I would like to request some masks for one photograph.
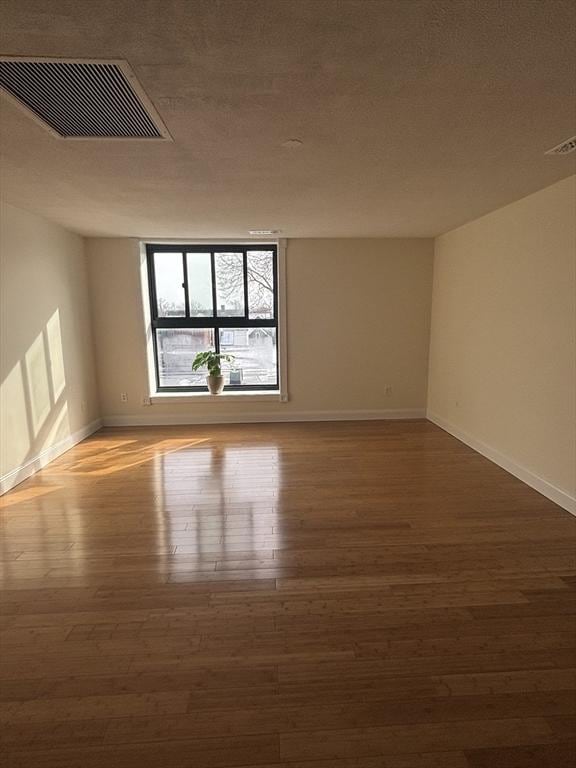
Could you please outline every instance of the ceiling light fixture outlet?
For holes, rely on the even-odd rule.
[[[556,146],[549,150],[544,153],[547,155],[565,155],[570,153],[576,150],[576,136],[573,136]]]

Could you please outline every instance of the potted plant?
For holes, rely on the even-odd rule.
[[[211,351],[197,353],[192,364],[192,370],[195,371],[205,366],[208,368],[208,375],[206,378],[208,388],[211,394],[216,395],[220,394],[223,390],[224,386],[224,379],[221,368],[222,361],[231,362],[235,359],[232,355],[222,354]]]

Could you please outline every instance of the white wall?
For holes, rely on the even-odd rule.
[[[1,332],[0,355],[0,398],[2,417],[0,421],[0,489],[7,490],[89,431],[100,416],[95,376],[87,278],[87,268],[83,242],[81,238],[44,219],[2,203],[0,214],[0,324]]]
[[[172,421],[366,417],[393,411],[399,414],[425,414],[433,244],[427,239],[300,239],[288,241],[287,272],[288,403],[263,402],[247,397],[186,403],[178,402],[142,407],[142,396],[149,394],[142,313],[139,254],[136,241],[125,239],[95,239],[88,242],[94,328],[102,412],[108,423],[157,423]],[[128,393],[128,403],[120,402],[120,392]]]
[[[431,418],[567,507],[574,509],[576,480],[576,180],[573,176],[436,239],[433,291],[428,410]]]

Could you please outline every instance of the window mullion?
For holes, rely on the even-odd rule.
[[[253,319],[247,319],[240,317],[226,317],[214,318],[210,317],[194,318],[177,317],[175,318],[160,318],[151,320],[151,324],[153,328],[169,328],[173,329],[184,328],[210,328],[214,327],[227,328],[231,328],[246,327],[250,328],[267,327],[277,327],[276,321],[272,319],[257,318]]]
[[[272,262],[273,270],[273,316],[276,323],[278,323],[278,270],[277,253],[276,249],[273,253],[273,258]],[[278,371],[278,365],[277,368]]]
[[[247,320],[249,316],[248,299],[248,278],[247,255],[247,249],[243,249],[243,277],[244,299],[244,319]]]
[[[212,295],[212,300],[213,308],[212,314],[215,319],[217,315],[217,303],[216,282],[215,255],[214,250],[210,250],[211,264],[211,273]]]
[[[150,292],[150,297],[151,315],[152,319],[156,319],[158,316],[157,296],[156,283],[155,266],[153,254],[147,246],[148,275]]]
[[[183,266],[183,282],[185,305],[185,314],[186,318],[190,318],[189,295],[188,277],[187,262],[187,255],[184,250],[182,254]]]
[[[211,274],[212,290],[213,314],[215,326],[213,329],[215,353],[220,354],[220,344],[219,329],[216,324],[217,310],[216,276],[215,263],[215,254],[213,249],[210,253],[211,259]]]

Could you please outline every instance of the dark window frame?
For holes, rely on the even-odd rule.
[[[147,243],[146,248],[148,283],[156,386],[157,392],[175,393],[196,392],[203,392],[207,389],[205,385],[183,386],[161,386],[158,356],[157,329],[183,329],[206,328],[214,330],[214,345],[216,353],[220,351],[220,330],[228,328],[274,328],[276,332],[276,380],[275,384],[235,385],[226,385],[223,392],[280,391],[279,366],[278,291],[278,248],[276,244],[270,243],[238,244],[159,244]],[[166,318],[158,315],[154,253],[182,253],[184,299],[185,303],[185,316]],[[243,253],[243,277],[244,315],[231,317],[217,315],[217,295],[215,261],[215,253]],[[273,319],[249,318],[247,253],[256,251],[272,251],[273,275]],[[187,253],[210,253],[212,288],[212,316],[200,317],[190,317],[188,274],[186,258]]]

